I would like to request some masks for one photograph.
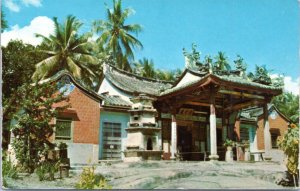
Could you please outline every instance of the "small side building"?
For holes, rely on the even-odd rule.
[[[53,119],[51,123],[55,123],[57,125],[65,127],[63,128],[58,128],[54,129],[54,134],[50,138],[51,142],[58,143],[63,142],[68,144],[68,158],[70,158],[70,165],[79,164],[98,163],[99,147],[99,142],[100,110],[100,105],[104,98],[96,93],[82,86],[66,71],[63,71],[50,78],[42,81],[41,83],[52,83],[56,86],[59,82],[62,87],[58,90],[65,93],[63,95],[69,98],[68,102],[64,101],[54,105],[53,108],[68,104],[71,106],[59,113],[57,118]],[[11,136],[13,141],[13,133]],[[12,149],[10,145],[8,149]]]
[[[254,108],[243,109],[239,114],[236,121],[235,127],[238,141],[249,141],[250,145],[250,152],[264,152],[264,125],[263,108],[259,107],[252,107]],[[268,104],[268,120],[270,128],[271,144],[270,156],[271,156],[273,161],[278,161],[282,162],[284,159],[284,155],[283,151],[278,149],[277,140],[282,138],[287,130],[289,125],[292,122],[284,115],[272,104]]]

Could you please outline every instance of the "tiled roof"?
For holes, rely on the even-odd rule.
[[[240,112],[240,118],[246,120],[252,121],[256,121],[258,117],[259,117],[263,115],[263,108],[261,107],[254,107],[250,108],[244,109]],[[279,113],[282,117],[288,121],[290,121],[287,117],[280,112],[273,104],[268,104],[268,112],[269,114],[274,110]]]
[[[183,84],[177,85],[169,89],[167,89],[160,94],[161,96],[176,92],[181,90],[185,88],[193,85],[210,76],[222,80],[220,81],[230,82],[238,84],[245,85],[249,86],[256,87],[267,90],[275,90],[279,91],[283,89],[279,87],[270,86],[254,82],[248,79],[241,77],[233,75],[220,75],[208,73],[205,75],[202,73],[198,73],[194,71],[187,71],[189,72],[195,76],[198,76],[198,78],[194,78],[191,80]]]
[[[254,82],[248,79],[246,79],[242,77],[232,75],[220,76],[222,75],[217,75],[213,74],[216,76],[221,79],[225,81],[237,83],[244,85],[247,85],[261,88],[265,89],[274,90],[282,90],[282,88],[269,85],[259,84],[261,83]]]
[[[150,95],[157,96],[161,93],[160,92],[171,87],[172,83],[170,82],[152,79],[150,79],[138,76],[118,69],[112,66],[108,66],[106,69],[105,76],[113,85],[117,87],[117,88],[129,93],[144,93]]]
[[[106,106],[123,107],[131,107],[132,103],[127,101],[123,99],[119,96],[115,95],[111,95],[101,94],[104,98],[103,105]]]

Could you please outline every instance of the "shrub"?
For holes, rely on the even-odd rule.
[[[235,144],[235,142],[229,139],[226,139],[223,144],[225,147],[230,146],[234,146]]]
[[[16,166],[13,165],[11,161],[7,161],[6,158],[6,153],[2,152],[3,153],[2,164],[2,177],[3,177],[2,181],[3,181],[2,183],[4,187],[7,187],[8,186],[6,178],[8,177],[10,178],[17,179],[18,177],[18,172]]]
[[[40,181],[49,180],[54,180],[54,176],[55,172],[58,172],[59,164],[60,164],[59,162],[51,161],[43,161],[36,169],[36,173],[38,176]]]
[[[80,177],[80,181],[76,186],[77,189],[110,189],[113,188],[109,185],[108,184],[105,178],[101,174],[97,175],[94,173],[95,167],[93,166],[91,167],[85,167]]]
[[[10,162],[12,161],[8,161],[4,160],[2,162],[2,173],[3,177],[9,177],[14,179],[18,178],[17,170],[15,166]]]
[[[297,185],[297,182],[295,177],[298,177],[299,175],[298,167],[299,163],[298,159],[299,153],[299,126],[295,125],[296,124],[291,124],[287,132],[282,139],[278,141],[278,145],[280,149],[281,148],[287,156],[287,163],[286,165],[289,173],[293,176],[294,180],[294,184]]]

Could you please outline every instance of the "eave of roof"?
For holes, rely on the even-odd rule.
[[[171,82],[159,80],[154,79],[146,78],[118,69],[114,66],[108,65],[104,75],[109,82],[117,88],[123,91],[124,92],[131,94],[140,93],[144,93],[148,95],[154,96],[158,96],[159,95],[161,90],[164,89],[172,87]]]
[[[222,76],[208,73],[205,75],[193,71],[192,74],[195,75],[199,76],[199,79],[192,81],[186,83],[180,86],[176,86],[161,92],[160,96],[164,97],[170,95],[174,93],[179,93],[182,91],[184,92],[186,88],[191,87],[191,88],[196,87],[197,87],[202,84],[206,81],[211,81],[208,83],[213,83],[220,84],[236,86],[237,88],[244,89],[254,88],[255,89],[262,92],[266,92],[270,93],[274,95],[278,95],[282,93],[282,88],[274,87],[261,84],[244,79],[240,77],[228,76]],[[191,71],[186,71],[189,72]]]
[[[246,120],[252,121],[254,118],[259,119],[261,119],[263,116],[263,108],[259,107],[254,107],[256,108],[253,108],[242,110],[240,115],[241,119]],[[288,122],[291,122],[291,120],[287,118],[284,114],[282,114],[274,104],[268,104],[268,112],[270,112],[274,109],[280,116]],[[248,118],[246,113],[250,114]]]
[[[51,77],[44,80],[39,81],[39,83],[49,83],[57,81],[63,77],[64,76],[68,76],[71,80],[74,85],[81,90],[89,97],[97,101],[102,101],[104,98],[100,95],[93,91],[86,88],[79,83],[68,71],[64,70],[61,71]]]
[[[130,108],[132,104],[132,103],[127,101],[123,99],[119,96],[111,95],[107,95],[103,94],[101,95],[105,98],[104,99],[102,106],[107,107],[121,107]]]

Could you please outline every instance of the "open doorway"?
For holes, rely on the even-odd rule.
[[[192,133],[189,129],[188,127],[184,126],[179,126],[178,129],[178,136],[177,147],[179,152],[182,153],[182,159],[185,160],[191,160],[192,144]]]

